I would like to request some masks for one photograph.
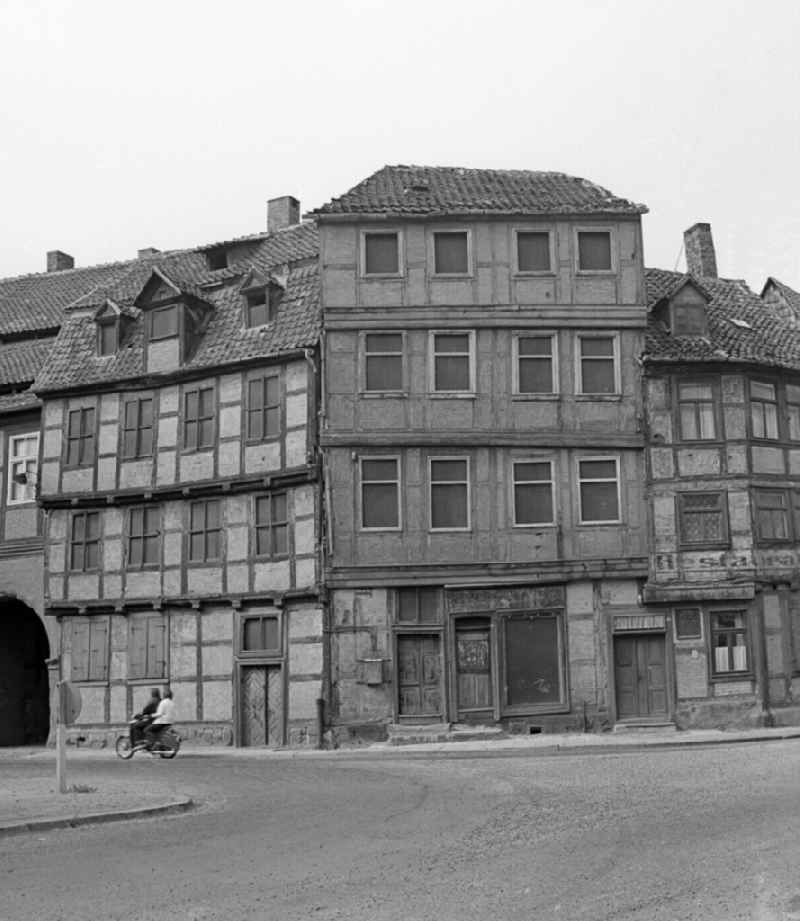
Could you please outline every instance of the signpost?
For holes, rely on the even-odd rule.
[[[60,681],[57,685],[57,697],[58,703],[56,733],[56,751],[57,755],[56,770],[59,793],[67,793],[66,770],[66,726],[75,722],[80,713],[82,704],[80,690],[66,681]]]

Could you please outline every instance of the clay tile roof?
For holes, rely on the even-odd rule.
[[[768,293],[771,287],[796,318],[800,319],[800,293],[786,284],[776,278],[771,276],[767,280],[762,290],[761,295],[763,300]]]
[[[800,370],[800,329],[763,301],[741,280],[710,278],[693,279],[710,299],[707,305],[708,336],[704,337],[690,336],[673,337],[656,307],[691,276],[659,269],[646,269],[646,282],[649,313],[644,359],[648,362],[718,362],[735,361]]]
[[[56,337],[36,339],[0,344],[0,386],[5,386],[19,384],[30,384],[47,359]]]
[[[641,214],[647,211],[646,206],[618,197],[608,190],[585,179],[555,172],[394,165],[385,166],[338,198],[333,199],[312,213],[322,215],[349,214],[388,214],[428,216],[450,214]]]

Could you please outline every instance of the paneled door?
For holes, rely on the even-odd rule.
[[[665,659],[665,637],[660,634],[643,634],[639,635],[619,635],[615,637],[614,646],[617,717],[621,720],[635,718],[666,718],[668,714]]]
[[[279,666],[249,665],[241,667],[240,702],[240,720],[241,742],[242,746],[262,746],[283,744],[283,716],[281,670]]]
[[[493,706],[491,659],[490,627],[488,620],[471,620],[456,624],[456,657],[457,703],[458,718],[467,720],[485,718]]]
[[[438,635],[402,635],[397,638],[398,661],[398,713],[400,717],[417,717],[422,719],[443,718],[442,708],[440,639]]]

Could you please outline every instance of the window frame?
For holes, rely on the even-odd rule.
[[[551,399],[560,395],[559,380],[559,336],[557,331],[549,330],[512,331],[512,396],[526,400]],[[551,342],[551,383],[552,389],[548,392],[532,392],[520,390],[520,361],[524,359],[540,358],[545,356],[519,356],[519,341],[523,338],[549,338]]]
[[[528,456],[511,456],[511,498],[510,502],[512,514],[512,527],[516,529],[532,529],[551,528],[556,526],[557,518],[555,479],[555,462],[551,456],[544,457]],[[524,485],[549,483],[550,489],[552,515],[550,521],[544,522],[520,523],[517,518],[516,488],[518,484],[516,476],[516,468],[518,464],[529,464],[527,463],[548,464],[550,469],[549,480],[523,480],[519,482]]]
[[[579,456],[575,458],[576,468],[577,497],[578,509],[578,520],[579,526],[586,527],[618,525],[623,523],[622,495],[621,484],[621,454],[608,454],[606,455],[591,455]],[[617,519],[587,520],[584,517],[582,483],[607,483],[612,481],[608,478],[594,479],[585,479],[581,477],[581,464],[585,462],[615,462],[616,479],[617,511]]]
[[[248,610],[239,612],[237,619],[237,658],[251,660],[257,659],[279,661],[284,657],[284,628],[282,612],[278,609],[268,611]],[[273,649],[245,650],[245,625],[247,620],[257,620],[262,621],[269,619],[277,620],[277,646]]]
[[[752,534],[756,546],[769,546],[785,544],[794,542],[796,529],[797,495],[791,489],[760,486],[753,486],[751,490],[752,525]],[[759,495],[764,493],[775,496],[781,496],[784,501],[784,508],[787,537],[762,537],[759,512],[764,510],[775,511],[780,511],[780,509],[764,509],[759,502]]]
[[[514,608],[498,612],[496,620],[497,627],[496,631],[498,651],[499,669],[501,681],[494,680],[494,689],[498,696],[500,711],[503,716],[522,715],[526,714],[567,712],[570,707],[570,697],[567,655],[568,645],[566,608],[556,605],[552,607],[532,608]],[[507,625],[509,621],[518,620],[522,618],[548,618],[554,620],[556,627],[559,691],[558,700],[540,703],[524,702],[513,704],[508,703],[509,683],[508,640]]]
[[[358,456],[358,473],[359,477],[358,494],[358,514],[359,530],[366,533],[387,532],[399,532],[403,530],[402,487],[403,483],[401,454],[385,455],[370,454]],[[389,526],[368,527],[364,525],[364,483],[363,466],[365,461],[394,461],[396,465],[396,480],[371,480],[365,482],[384,484],[395,483],[396,487],[397,526]]]
[[[224,504],[222,499],[213,497],[193,500],[187,503],[188,509],[186,560],[188,564],[222,563],[224,557],[224,549],[223,545],[225,532],[224,519]],[[202,536],[203,546],[203,555],[198,558],[193,557],[193,540],[197,536]],[[218,524],[214,527],[209,527],[208,520],[209,507],[213,504],[217,506],[218,512]],[[209,535],[217,534],[218,556],[209,556]],[[195,509],[202,509],[202,527],[195,527],[194,520],[194,513]]]
[[[283,376],[279,368],[249,374],[245,379],[244,412],[245,443],[248,445],[269,442],[281,439],[285,431]],[[277,379],[278,403],[267,403],[268,380]],[[260,384],[261,390],[262,405],[254,409],[251,404],[251,386],[256,383]],[[277,408],[278,422],[277,432],[273,434],[267,433],[267,421],[269,417],[269,411]],[[251,434],[251,420],[254,414],[258,414],[262,431],[260,436]]]
[[[71,649],[70,662],[70,681],[76,684],[87,685],[107,685],[109,680],[110,652],[110,618],[105,615],[83,616],[70,618],[70,645]],[[86,626],[87,642],[87,652],[85,678],[82,672],[76,676],[75,645],[75,628]],[[102,625],[104,634],[102,646],[101,675],[92,672],[92,637],[93,627]]]
[[[147,315],[147,338],[149,343],[166,341],[172,339],[179,338],[181,334],[182,322],[182,313],[181,309],[182,305],[180,301],[176,301],[171,303],[155,306],[149,309]],[[165,335],[160,335],[156,336],[154,333],[154,319],[157,314],[171,312],[173,310],[175,314],[175,332],[171,332]]]
[[[432,533],[469,533],[472,529],[472,513],[471,508],[472,496],[471,473],[471,456],[463,455],[429,455],[427,459],[428,501],[428,531]],[[438,461],[458,461],[466,463],[465,481],[436,481],[437,484],[458,483],[459,485],[466,482],[466,526],[433,527],[433,495],[432,464]]]
[[[512,272],[515,277],[551,277],[556,274],[555,265],[555,233],[552,225],[519,225],[512,228]],[[545,269],[532,270],[528,269],[521,269],[519,263],[519,244],[518,239],[520,234],[534,234],[547,234],[548,240],[549,267]]]
[[[253,516],[252,523],[253,545],[253,556],[257,561],[289,559],[292,555],[291,518],[289,503],[290,489],[258,494],[253,497]],[[282,551],[275,551],[275,530],[278,526],[285,528],[286,540],[286,548]],[[286,507],[285,518],[276,520],[273,513],[273,509],[275,500],[284,497]],[[269,510],[269,520],[265,522],[259,520],[259,510],[261,502],[266,502]],[[266,532],[269,548],[269,552],[259,552],[259,535]]]
[[[392,627],[396,633],[409,632],[413,634],[430,631],[432,634],[440,632],[443,628],[445,623],[445,609],[444,588],[440,585],[419,585],[417,586],[397,586],[392,591],[393,598],[392,605]],[[422,616],[423,606],[421,602],[422,598],[422,592],[436,594],[436,610],[437,616],[435,620],[425,620]],[[413,597],[415,619],[401,619],[402,593],[407,593],[407,597]]]
[[[672,611],[673,630],[674,640],[677,643],[688,643],[695,644],[702,643],[705,639],[705,631],[704,627],[705,621],[704,613],[702,607],[695,605],[687,604],[674,607]],[[680,635],[678,628],[678,618],[679,612],[688,611],[696,612],[698,616],[699,626],[699,633],[695,635]]]
[[[577,276],[590,276],[594,275],[607,276],[616,275],[618,270],[617,261],[616,228],[611,225],[578,225],[573,229],[574,259],[574,269]],[[610,269],[582,269],[580,265],[580,237],[581,233],[608,233],[609,237],[610,259]]]
[[[102,543],[102,516],[99,511],[85,510],[71,513],[68,540],[68,550],[67,571],[71,573],[99,572],[102,567],[101,551]],[[95,519],[97,527],[96,537],[89,539],[89,518]],[[75,537],[76,524],[79,520],[83,520],[83,534],[79,540]],[[95,565],[88,565],[88,558],[91,546],[95,547]],[[82,560],[79,566],[75,565],[75,550],[79,550]]]
[[[777,381],[768,379],[747,378],[748,431],[751,439],[760,442],[773,443],[781,440],[781,397],[780,388]],[[762,423],[766,422],[766,415],[762,407],[773,404],[775,408],[775,436],[763,435],[755,435],[754,430],[754,421],[753,414],[755,405],[762,406],[761,413]],[[754,399],[752,391],[753,383],[771,387],[775,395],[774,400],[770,400],[762,398]]]
[[[784,383],[783,389],[785,404],[786,432],[786,440],[793,442],[800,442],[800,384],[789,381]],[[792,430],[793,428],[791,407],[797,407],[795,431],[798,433],[793,437]],[[790,398],[790,391],[795,391],[795,396]]]
[[[359,274],[360,278],[369,280],[374,279],[396,279],[405,277],[405,255],[404,234],[402,228],[388,227],[382,227],[378,229],[361,229],[359,237]],[[398,271],[394,272],[367,272],[367,255],[366,250],[367,236],[385,236],[396,235]]]
[[[728,498],[727,490],[721,489],[702,489],[698,490],[682,490],[675,493],[677,534],[676,534],[678,546],[683,550],[716,549],[724,549],[730,547],[730,536]],[[718,512],[721,516],[722,534],[720,540],[707,540],[697,541],[687,540],[685,536],[684,521],[686,513],[683,500],[684,496],[715,496],[719,504]],[[713,511],[707,508],[708,512]]]
[[[436,329],[428,331],[428,367],[429,379],[428,396],[436,398],[473,398],[476,394],[476,331],[472,329]],[[463,358],[464,353],[436,353],[436,336],[443,335],[468,335],[469,350],[467,354],[469,383],[469,390],[436,390],[436,360],[439,355],[455,355]]]
[[[131,506],[126,511],[125,569],[142,570],[159,568],[162,563],[163,531],[163,525],[160,505],[147,504]],[[148,545],[146,540],[156,538],[157,554],[158,559],[153,562],[148,562],[145,557],[145,549]],[[133,562],[133,551],[134,541],[141,541],[141,562]],[[133,533],[134,514],[142,513],[142,526],[141,533]],[[148,530],[148,512],[155,513],[157,525],[156,530],[152,531]]]
[[[36,504],[36,492],[39,469],[39,459],[41,440],[39,429],[35,431],[10,433],[8,437],[8,464],[6,502],[7,507]],[[22,455],[14,455],[13,445],[17,442],[24,441],[32,438],[36,439],[36,452]],[[24,465],[24,472],[26,476],[26,484],[14,483],[15,465]],[[32,495],[14,498],[14,486],[19,486],[22,491],[30,488]],[[28,465],[33,461],[33,482],[28,482]]]
[[[362,357],[360,373],[360,393],[365,396],[378,395],[400,395],[406,393],[407,385],[406,350],[407,342],[406,332],[401,330],[371,329],[360,332],[360,353]],[[384,390],[368,389],[368,361],[371,356],[378,357],[399,356],[401,369],[401,388]],[[383,351],[373,352],[368,352],[368,338],[373,335],[399,335],[401,339],[401,352],[387,352]]]
[[[64,469],[70,469],[91,466],[95,464],[97,429],[97,408],[93,405],[89,406],[85,405],[67,409],[67,429],[64,441]],[[78,459],[70,463],[70,447],[73,442],[78,442]],[[71,421],[75,414],[79,414],[78,434],[71,435]],[[84,421],[91,412],[92,421],[91,432],[88,426],[84,427]],[[85,455],[90,455],[87,459]]]
[[[143,396],[122,397],[122,411],[120,423],[120,459],[125,460],[132,460],[150,457],[154,457],[157,453],[156,437],[156,424],[157,414],[155,398],[153,394]],[[142,404],[148,400],[151,404],[151,420],[149,426],[141,426]],[[127,428],[127,405],[136,403],[136,428]],[[135,453],[127,454],[126,436],[128,432],[134,432],[135,448]],[[150,431],[150,451],[142,453],[142,432]]]
[[[442,227],[431,229],[429,239],[429,255],[430,275],[432,279],[465,279],[473,277],[474,273],[473,250],[472,227],[453,226],[451,227]],[[436,238],[437,234],[466,234],[467,252],[467,272],[438,272],[436,265]]]
[[[620,349],[620,336],[619,332],[593,331],[582,331],[575,334],[575,397],[584,400],[610,400],[619,399],[622,393]],[[582,342],[586,339],[612,339],[613,351],[611,358],[613,363],[614,391],[595,393],[583,391],[583,360],[608,361],[608,356],[597,357],[589,355],[585,360],[582,353]]]
[[[692,443],[705,444],[722,440],[721,433],[722,428],[721,424],[720,397],[717,383],[714,379],[698,377],[685,380],[673,377],[675,416],[675,430],[678,436],[677,440],[684,443]],[[710,438],[688,438],[684,435],[681,409],[683,405],[688,404],[694,406],[694,413],[695,423],[698,423],[700,418],[697,406],[710,402],[714,425],[714,436]],[[681,386],[694,386],[711,387],[711,397],[710,401],[698,399],[681,399]],[[699,423],[696,429],[700,430]]]
[[[167,681],[169,676],[169,626],[167,614],[156,612],[134,612],[129,615],[127,632],[128,636],[128,647],[131,652],[128,657],[128,680],[132,682],[145,681]],[[152,665],[149,658],[151,646],[150,639],[150,628],[154,623],[159,625],[162,631],[162,660],[163,668],[160,673]],[[132,667],[134,644],[133,634],[135,625],[144,625],[144,668],[142,674],[135,674]]]
[[[96,320],[97,330],[97,355],[102,358],[111,357],[117,353],[119,349],[120,333],[120,324],[119,317],[114,316],[100,318]],[[109,351],[103,351],[103,333],[111,328],[114,341],[113,348]]]
[[[205,385],[189,385],[184,387],[182,391],[181,418],[182,439],[181,444],[182,453],[206,451],[213,449],[217,442],[218,419],[217,392],[216,382]],[[210,415],[201,415],[201,394],[210,390],[212,395],[211,399],[212,407]],[[209,443],[200,444],[200,435],[202,423],[210,420],[212,425],[212,431]],[[188,418],[188,399],[193,394],[197,394],[197,418]],[[192,424],[197,426],[196,431],[196,444],[190,444],[187,435],[187,427]]]
[[[708,621],[707,630],[709,657],[709,665],[708,676],[710,681],[742,680],[752,677],[754,667],[752,655],[751,630],[750,620],[746,608],[715,608],[707,612]],[[714,640],[717,635],[730,632],[743,633],[745,638],[744,647],[746,651],[747,668],[742,670],[716,671],[716,657]],[[744,628],[732,628],[714,629],[713,617],[725,614],[743,615]],[[729,651],[733,647],[727,646]]]

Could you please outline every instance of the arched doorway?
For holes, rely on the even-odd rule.
[[[46,743],[49,727],[49,687],[46,661],[49,656],[49,644],[44,626],[35,612],[18,599],[0,598],[0,746],[38,745]]]

